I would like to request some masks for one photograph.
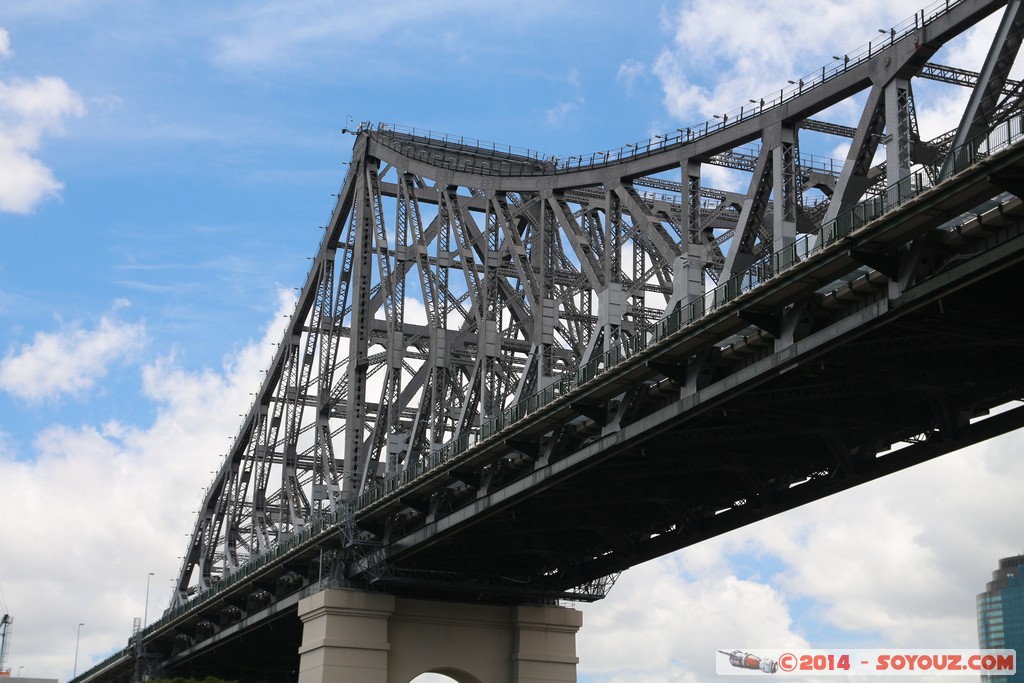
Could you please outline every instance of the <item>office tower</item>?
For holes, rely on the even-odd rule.
[[[986,584],[986,591],[977,596],[979,644],[982,649],[1015,649],[1019,657],[1024,651],[1024,575],[1024,555],[1000,559],[998,570],[993,572],[992,580]],[[1017,673],[1012,676],[982,676],[982,680],[992,683],[1000,683],[1012,681],[1024,681],[1024,672],[1018,663]]]

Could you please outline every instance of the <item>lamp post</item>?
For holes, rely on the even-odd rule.
[[[81,630],[85,623],[79,623],[77,632],[74,662],[73,673],[73,678],[77,677],[77,659],[78,655],[80,638]]]
[[[148,616],[148,605],[149,597],[150,581],[154,574],[153,572],[149,572],[147,576],[146,598],[146,602],[144,612],[143,629],[145,629],[147,624]]]

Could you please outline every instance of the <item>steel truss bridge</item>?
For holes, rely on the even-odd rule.
[[[351,586],[403,595],[510,603],[602,598],[622,569],[1024,425],[1024,322],[1018,302],[1024,287],[1024,85],[1009,78],[1024,32],[1022,0],[962,0],[936,3],[867,44],[780,91],[708,122],[608,151],[564,157],[387,124],[358,126],[348,174],[275,357],[233,444],[203,500],[168,611],[120,651],[79,677],[79,681],[120,681],[156,669],[269,680],[294,668],[301,627],[294,613],[298,598],[327,586]],[[959,126],[932,140],[919,134],[914,86],[921,92],[970,90]],[[1000,17],[980,73],[932,62],[939,48],[993,13]],[[750,177],[745,194],[707,187],[701,169],[709,163],[744,170]],[[856,128],[828,122],[829,107],[856,97],[862,113]],[[814,157],[800,148],[835,148],[838,139],[850,142],[845,160]]]

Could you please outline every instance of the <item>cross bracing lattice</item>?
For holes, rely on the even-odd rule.
[[[296,307],[259,393],[204,500],[178,581],[177,605],[262,557],[318,520],[338,514],[373,487],[415,468],[452,441],[476,437],[487,420],[562,380],[623,342],[641,338],[669,313],[702,301],[715,285],[774,255],[788,254],[850,209],[901,182],[932,182],[943,174],[947,152],[1021,110],[1021,83],[1008,78],[1023,32],[1020,2],[964,1],[935,3],[877,40],[779,91],[708,122],[612,150],[564,157],[391,125],[361,125],[356,133],[351,164]],[[971,101],[958,128],[930,141],[920,139],[913,85],[919,77],[973,89]],[[1004,6],[1003,17],[984,68],[979,72],[929,61],[946,42]],[[742,171],[750,178],[744,193],[704,186],[700,168],[711,163]],[[851,143],[847,158],[832,160],[801,152],[801,136],[826,135]],[[867,94],[856,128],[822,120],[824,109],[863,92]],[[351,530],[348,543],[372,546],[374,535]],[[523,457],[540,458],[550,442],[523,446]],[[430,513],[431,500],[408,500],[409,510]]]

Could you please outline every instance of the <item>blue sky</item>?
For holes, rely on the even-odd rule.
[[[77,624],[84,621],[78,670],[123,645],[145,602],[146,574],[153,572],[149,617],[162,611],[201,494],[244,413],[317,244],[354,141],[340,130],[352,121],[393,122],[567,155],[612,148],[734,109],[816,69],[920,9],[915,1],[715,2],[433,2],[176,2],[93,0],[5,0],[0,7],[0,490],[7,505],[0,519],[0,598],[15,620],[8,666],[26,676],[66,678],[71,674]],[[1001,556],[1022,550],[1015,501],[1024,468],[1013,456],[1021,437],[1012,435],[624,573],[608,600],[585,608],[586,625],[580,637],[581,680],[587,683],[706,680],[716,647],[971,646],[975,643],[973,600]],[[923,127],[937,134],[956,124],[964,93],[922,85],[917,106]],[[946,62],[976,69],[988,45],[983,29],[944,52]],[[708,167],[705,181],[736,190],[745,182],[733,172]],[[855,124],[857,107],[841,104],[830,115],[836,122]]]

